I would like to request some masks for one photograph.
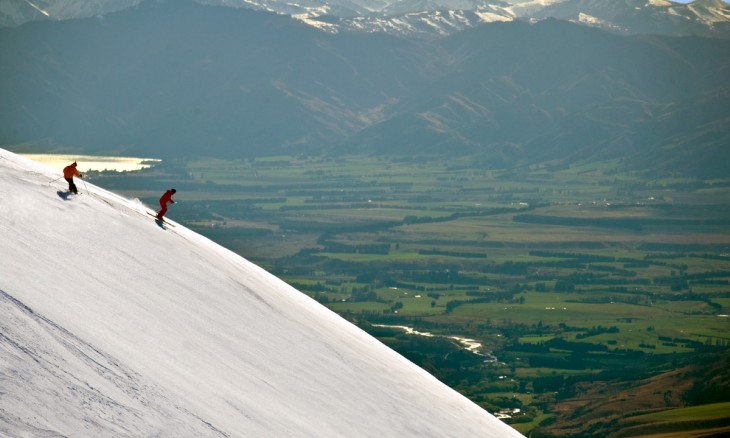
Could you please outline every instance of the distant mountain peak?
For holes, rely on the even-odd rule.
[[[730,6],[721,0],[699,0],[686,4],[663,0],[410,0],[303,0],[296,2],[281,0],[193,0],[201,4],[254,9],[290,16],[320,30],[332,33],[350,31],[436,38],[486,23],[519,19],[532,21],[552,17],[623,34],[655,33],[673,36],[696,35],[730,39]],[[103,15],[138,4],[145,0],[38,0],[32,3],[26,0],[6,0],[0,3],[0,26],[16,26],[28,21],[53,19],[58,20]]]

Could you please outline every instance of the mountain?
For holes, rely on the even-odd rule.
[[[163,158],[200,156],[239,157],[279,154],[365,152],[474,154],[499,167],[545,162],[568,164],[618,158],[629,167],[649,172],[702,176],[723,175],[730,137],[730,40],[696,37],[624,36],[555,19],[489,23],[432,41],[374,33],[326,33],[286,16],[240,8],[234,9],[179,0],[174,2],[146,2],[100,18],[37,22],[0,30],[0,144],[17,151],[70,150],[103,153],[153,154]]]
[[[4,201],[0,224],[4,242],[0,249],[0,308],[0,347],[3,352],[0,364],[0,436],[172,436],[347,436],[516,437],[521,435],[347,321],[258,267],[179,224],[158,226],[139,201],[125,199],[88,183],[79,184],[82,194],[68,197],[57,172],[0,149],[0,192]],[[184,193],[177,192],[178,201],[184,202]]]
[[[489,22],[518,20],[531,21],[552,18],[562,19],[623,34],[641,34],[648,33],[675,36],[688,36],[692,35],[730,39],[730,5],[720,0],[696,0],[688,5],[665,0],[439,0],[304,0],[296,2],[277,0],[196,0],[202,4],[260,10],[293,17],[313,27],[329,32],[355,31],[360,32],[373,32],[422,37],[428,39],[452,34],[461,30]],[[6,0],[0,4],[0,26],[16,26],[33,20],[60,20],[99,16],[138,4],[141,0],[63,0],[59,1],[39,0],[33,3],[23,0]]]
[[[695,38],[669,39],[653,36],[624,37],[555,20],[546,20],[533,25],[525,23],[497,23],[461,32],[442,41],[443,48],[453,59],[449,72],[394,106],[385,121],[357,133],[342,147],[349,150],[380,151],[392,150],[394,143],[403,152],[459,152],[484,156],[495,165],[508,166],[557,160],[564,163],[621,158],[630,169],[681,172],[697,175],[722,175],[725,170],[714,160],[730,158],[728,148],[730,112],[730,45],[727,41]]]
[[[692,35],[725,38],[730,38],[730,5],[720,0],[697,0],[688,4],[681,4],[665,0],[622,0],[618,1],[584,0],[566,0],[548,6],[532,15],[534,19],[555,18],[573,21],[625,34],[653,34],[677,36],[688,36]]]
[[[249,155],[263,151],[273,153],[317,147],[334,140],[344,140],[348,135],[380,119],[380,105],[400,97],[439,72],[432,53],[422,50],[423,43],[381,35],[328,35],[286,16],[250,10],[200,5],[191,1],[182,0],[173,2],[149,2],[100,18],[32,23],[16,28],[0,29],[0,97],[0,144],[22,143],[28,140],[70,145],[88,149],[143,151],[153,147],[156,153],[166,156],[195,154],[203,148],[218,155]]]
[[[30,21],[47,20],[61,20],[102,16],[106,14],[122,10],[140,3],[144,0],[35,0],[31,1],[23,0],[4,0],[0,5],[0,26],[16,26]]]
[[[661,435],[660,431],[646,423],[642,423],[640,414],[622,417],[621,412],[640,412],[645,410],[647,406],[663,406],[674,397],[690,402],[695,406],[717,403],[730,384],[730,353],[717,353],[694,364],[648,376],[642,376],[638,379],[629,382],[621,378],[607,381],[586,383],[580,387],[575,396],[556,402],[554,406],[555,411],[569,413],[567,421],[557,424],[547,425],[540,430],[540,436],[544,438],[552,438],[576,436],[610,436],[617,428],[625,436],[642,436]],[[669,425],[665,423],[661,427],[671,435],[677,428],[677,424]],[[705,432],[705,436],[720,436],[727,435],[727,431],[715,430],[711,432]],[[703,423],[699,418],[694,418],[695,423]]]
[[[487,0],[408,0],[393,2],[314,0],[294,3],[277,0],[200,0],[206,3],[260,9],[290,15],[311,25],[330,32],[345,31],[378,32],[432,38],[452,34],[461,30],[491,22],[520,20],[533,21],[549,18],[561,19],[622,34],[632,35],[649,33],[672,36],[689,36],[694,35],[730,39],[730,5],[720,0],[696,0],[689,5],[663,0]]]

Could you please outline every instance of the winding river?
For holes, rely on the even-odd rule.
[[[398,325],[394,325],[372,324],[376,327],[400,329],[409,334],[427,337],[439,337],[455,341],[465,349],[475,354],[486,358],[484,362],[496,362],[497,358],[491,354],[491,352],[484,353],[480,351],[482,344],[476,340],[457,336],[441,335],[435,335],[429,332],[420,332],[410,327]]]

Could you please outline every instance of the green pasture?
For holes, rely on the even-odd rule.
[[[357,220],[361,221],[365,220],[376,221],[402,221],[408,216],[441,218],[449,216],[449,212],[434,212],[417,207],[410,209],[405,209],[401,207],[395,208],[385,208],[379,207],[373,203],[368,203],[374,206],[367,208],[357,207],[347,208],[329,209],[325,208],[307,211],[307,214],[322,217],[326,217],[332,220]]]
[[[697,406],[666,410],[664,411],[641,415],[632,417],[632,420],[643,422],[671,422],[694,421],[706,420],[725,419],[730,418],[730,402],[724,402]]]
[[[171,208],[170,215],[278,275],[345,316],[365,321],[374,318],[429,331],[492,340],[490,346],[505,364],[481,364],[464,372],[485,384],[473,383],[458,373],[450,383],[476,401],[494,405],[519,402],[533,421],[513,425],[525,435],[554,413],[544,410],[545,394],[495,392],[495,372],[524,385],[534,379],[560,375],[578,377],[601,371],[528,366],[527,354],[501,349],[513,342],[534,345],[558,337],[570,342],[605,345],[609,351],[593,353],[609,369],[623,367],[626,351],[652,357],[655,364],[683,353],[695,353],[695,343],[711,346],[730,341],[730,318],[717,315],[730,314],[730,277],[722,273],[730,270],[730,234],[723,220],[730,216],[730,178],[709,182],[668,178],[649,180],[639,172],[626,172],[620,160],[561,167],[548,162],[518,169],[488,169],[471,157],[405,157],[353,155],[349,156],[281,156],[234,160],[196,159],[179,168],[174,165],[137,173],[145,182],[109,175],[116,191],[154,203],[160,193],[148,187],[177,187],[179,203]],[[597,327],[617,327],[619,331],[578,337]],[[566,358],[571,351],[552,351],[550,357]],[[385,254],[367,254],[384,246],[389,248]],[[486,254],[486,258],[467,257],[463,254]],[[448,302],[463,302],[452,310]],[[591,257],[613,258],[592,262]],[[389,341],[398,347],[396,336]]]
[[[533,335],[523,336],[519,338],[520,343],[527,344],[537,344],[542,343],[554,338],[556,336],[552,335]]]
[[[514,374],[517,379],[526,379],[550,376],[575,376],[595,374],[599,373],[601,369],[589,370],[561,369],[559,368],[534,367],[517,367]]]
[[[373,312],[382,312],[390,309],[390,305],[384,303],[368,302],[357,302],[346,301],[342,302],[331,302],[327,304],[327,307],[336,312],[348,312],[352,313]]]
[[[609,341],[617,341],[610,347],[622,349],[628,348],[641,349],[640,344],[652,345],[651,351],[655,353],[668,353],[687,350],[680,345],[670,346],[663,345],[657,337],[681,338],[701,342],[716,338],[725,339],[730,335],[730,322],[713,315],[698,315],[691,317],[685,314],[677,315],[674,311],[660,307],[619,303],[609,303],[597,304],[572,302],[573,294],[539,293],[524,293],[525,300],[524,304],[507,303],[482,303],[466,304],[456,308],[452,314],[428,318],[439,321],[484,322],[489,321],[496,325],[521,324],[532,326],[538,323],[546,327],[564,325],[586,329],[590,329],[598,326],[619,328],[619,333],[607,333],[576,340],[576,333],[566,333],[560,336],[580,342],[595,343],[609,345]],[[555,335],[545,335],[537,337],[525,337],[525,342],[532,343],[543,342]],[[681,317],[681,324],[676,323]]]
[[[522,322],[534,322],[539,321],[555,323],[570,321],[574,326],[578,323],[596,325],[600,323],[613,322],[619,319],[647,319],[657,315],[657,310],[646,306],[633,305],[622,303],[612,303],[598,304],[573,302],[580,296],[578,294],[525,292],[521,294],[525,299],[523,304],[483,303],[463,306],[453,312],[459,316],[482,315],[490,313],[501,314],[506,318]],[[595,319],[596,315],[603,315],[600,319]]]
[[[713,298],[713,300],[712,301],[717,303],[723,306],[723,312],[727,314],[730,314],[730,298]]]
[[[534,417],[532,421],[524,423],[512,423],[509,425],[516,430],[524,435],[529,435],[527,434],[542,423],[554,417],[554,415],[542,412],[541,411],[540,415]]]
[[[624,230],[593,227],[573,227],[557,225],[549,225],[513,222],[513,214],[491,216],[477,217],[467,217],[446,223],[420,224],[410,226],[406,231],[411,234],[416,234],[420,236],[441,235],[451,235],[460,240],[479,239],[514,244],[529,242],[533,244],[546,244],[568,242],[573,242],[579,245],[595,242],[611,244],[623,244],[630,240],[636,239],[637,233]]]

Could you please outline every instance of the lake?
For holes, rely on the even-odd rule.
[[[104,171],[104,170],[121,172],[138,170],[150,167],[156,162],[160,162],[160,159],[132,157],[100,156],[84,155],[47,154],[20,154],[59,171],[76,160],[79,172],[98,171]]]

